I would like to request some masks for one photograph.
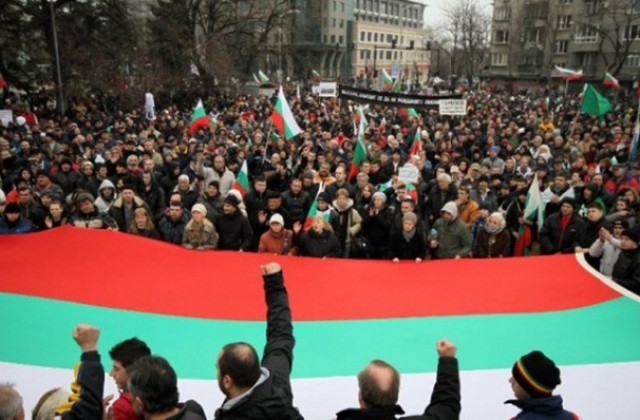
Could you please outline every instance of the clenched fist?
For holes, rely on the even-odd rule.
[[[457,349],[455,345],[450,341],[446,339],[442,339],[436,343],[436,349],[439,357],[456,357]]]
[[[83,352],[97,351],[97,344],[100,332],[98,328],[87,324],[78,324],[73,331],[73,337],[76,342],[81,348]]]

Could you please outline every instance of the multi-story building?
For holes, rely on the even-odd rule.
[[[583,70],[587,77],[594,80],[601,79],[606,71],[617,73],[620,80],[637,80],[640,75],[640,2],[633,0],[496,0],[494,4],[490,61],[487,76],[515,80],[549,80],[554,74],[555,65]]]
[[[425,49],[427,31],[423,26],[424,4],[408,0],[291,0],[292,12],[282,19],[282,32],[276,30],[270,41],[271,50],[279,49],[285,75],[295,77],[307,77],[314,69],[326,78],[353,77],[384,68],[395,73],[414,78],[418,76],[426,77],[430,66],[430,52]]]

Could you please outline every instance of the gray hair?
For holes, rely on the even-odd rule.
[[[356,177],[359,178],[365,179],[367,181],[369,180],[369,176],[364,172],[359,172]]]
[[[500,212],[495,212],[490,214],[489,218],[496,218],[499,223],[501,229],[505,228],[506,226],[506,221],[503,214]]]
[[[446,173],[442,173],[437,176],[437,180],[438,182],[442,181],[446,181],[449,185],[452,181],[452,179],[450,175]]]
[[[185,181],[190,182],[190,180],[188,176],[189,175],[183,174],[182,174],[178,177],[178,181],[182,181],[187,180]]]
[[[14,389],[14,384],[8,383],[0,383],[0,420],[14,420],[23,408],[23,400],[21,395]]]

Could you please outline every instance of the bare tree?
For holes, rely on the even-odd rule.
[[[640,25],[640,0],[593,0],[586,3],[585,14],[578,19],[579,26],[578,30],[597,35],[599,46],[599,56],[603,61],[607,70],[615,76],[620,73],[630,52],[633,43],[640,34],[633,30],[632,25]],[[582,33],[577,35],[586,35]]]
[[[484,67],[489,50],[490,28],[491,19],[488,13],[474,0],[457,0],[445,11],[447,27],[447,31],[453,47],[452,49],[454,56],[459,52],[463,55],[461,62],[462,71],[470,84],[473,76],[479,72]],[[457,59],[453,58],[454,64]]]

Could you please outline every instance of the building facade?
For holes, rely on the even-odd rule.
[[[635,0],[496,0],[494,4],[490,61],[487,76],[512,80],[549,80],[558,74],[554,71],[555,66],[566,67],[577,70],[582,69],[588,79],[602,79],[606,71],[617,74],[619,79],[625,81],[639,80],[640,72],[640,2]]]
[[[294,79],[308,78],[314,69],[324,78],[355,77],[367,75],[371,76],[382,68],[406,78],[416,79],[428,77],[431,52],[424,49],[427,36],[423,20],[425,5],[414,1],[406,0],[291,0],[292,12],[282,19],[282,26],[270,39],[270,51],[280,50],[285,76]]]

